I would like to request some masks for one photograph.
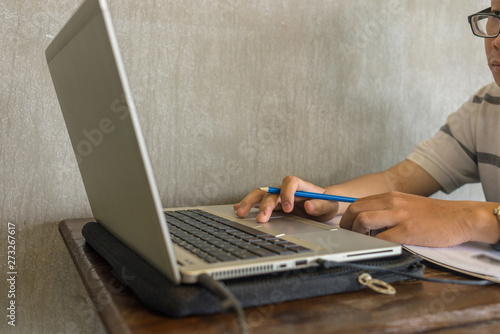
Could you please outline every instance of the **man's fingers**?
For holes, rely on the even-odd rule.
[[[265,223],[268,222],[274,210],[276,210],[280,203],[280,199],[279,195],[272,194],[268,194],[263,197],[263,198],[259,207],[259,211],[257,216],[256,218],[257,222],[261,223]]]
[[[288,176],[283,179],[281,187],[280,195],[282,208],[284,212],[290,213],[294,209],[295,199],[295,192],[299,189],[300,185],[303,181],[296,177],[292,176]]]
[[[385,196],[384,194],[380,194],[357,199],[354,203],[350,204],[344,213],[340,222],[340,226],[346,229],[355,230],[359,232],[364,231],[364,234],[369,227],[368,224],[373,224],[380,225],[385,218],[390,219],[391,222],[394,221],[394,213],[388,215],[380,216],[392,205],[384,200]],[[385,226],[380,226],[377,228],[381,228]]]
[[[288,176],[283,179],[280,195],[266,193],[257,188],[245,197],[240,203],[234,204],[233,207],[238,217],[243,218],[247,216],[252,208],[259,206],[259,212],[257,215],[257,221],[263,223],[268,222],[273,212],[274,211],[281,208],[284,212],[302,215],[306,214],[314,218],[319,221],[327,221],[333,219],[338,211],[338,203],[334,202],[315,200],[308,200],[304,198],[295,197],[295,192],[299,190],[320,193],[324,193],[325,189],[317,186],[293,176]]]
[[[301,191],[321,193],[325,191],[323,188],[319,187],[294,176],[288,176],[283,179],[282,183],[280,195],[281,199],[281,203],[283,211],[289,213],[294,209],[295,202],[306,200],[299,197],[295,198],[295,192],[300,190]]]
[[[247,216],[252,208],[259,204],[262,200],[266,193],[257,188],[245,197],[242,201],[238,203],[233,205],[233,209],[236,210],[236,215],[241,218],[243,218]]]
[[[376,237],[384,240],[400,244],[405,244],[409,245],[414,244],[414,242],[411,237],[411,234],[409,234],[405,226],[401,225],[397,225],[380,233],[376,235]]]
[[[335,218],[338,212],[339,206],[338,202],[334,202],[321,200],[309,200],[304,203],[304,209],[307,214],[314,217],[317,221],[325,222]]]
[[[355,222],[358,217],[359,214],[364,212],[368,209],[366,204],[366,201],[362,201],[365,199],[358,199],[358,200],[348,206],[348,207],[342,216],[340,223],[340,227],[346,229],[352,230]]]
[[[397,225],[398,221],[397,217],[391,212],[386,210],[375,210],[371,211],[364,211],[360,212],[355,215],[347,218],[344,214],[339,225],[343,228],[350,229],[356,232],[363,233],[367,233],[371,231],[384,229],[385,228],[390,228]]]

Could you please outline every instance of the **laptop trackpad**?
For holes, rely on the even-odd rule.
[[[331,228],[334,231],[329,231],[329,229],[325,229],[311,225],[306,224],[302,222],[293,221],[291,222],[274,221],[266,224],[261,224],[265,227],[277,232],[283,233],[288,236],[292,236],[296,238],[320,247],[328,251],[335,251],[339,246],[339,241],[336,233],[337,229]],[[317,252],[321,248],[314,248]]]
[[[297,235],[314,232],[321,233],[325,233],[327,230],[316,226],[310,225],[306,223],[299,221],[291,219],[281,218],[283,219],[270,221],[269,223],[261,223],[260,225],[264,228],[270,229],[279,233],[280,234],[293,235]]]
[[[309,224],[300,218],[293,216],[288,216],[282,212],[274,211],[272,214],[268,223],[257,223],[254,227],[260,228],[264,228],[272,230],[279,234],[295,235],[300,234],[306,233],[317,232],[324,233],[326,229],[316,226]],[[241,220],[255,222],[258,210],[252,209],[246,218],[240,218]],[[325,227],[334,228],[326,224],[325,223]]]

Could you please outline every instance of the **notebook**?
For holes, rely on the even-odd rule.
[[[400,255],[400,245],[290,215],[275,216],[266,224],[257,224],[255,217],[237,218],[230,204],[188,208],[163,209],[122,60],[106,0],[86,0],[46,49],[46,59],[92,211],[96,221],[176,284],[197,282],[198,275],[205,273],[217,279],[228,279],[314,266],[316,260],[353,261]]]

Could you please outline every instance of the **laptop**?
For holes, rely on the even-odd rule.
[[[96,221],[176,284],[197,282],[198,276],[204,273],[221,280],[316,266],[316,260],[353,261],[400,255],[400,245],[291,215],[279,214],[265,224],[256,223],[255,217],[238,218],[231,205],[163,209],[122,60],[106,0],[86,0],[46,49],[46,59],[92,211]]]

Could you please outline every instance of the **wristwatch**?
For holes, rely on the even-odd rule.
[[[499,223],[500,225],[500,206],[498,206],[498,207],[494,209],[494,213],[496,216]],[[500,239],[496,244],[492,245],[492,246],[495,250],[500,251]]]

